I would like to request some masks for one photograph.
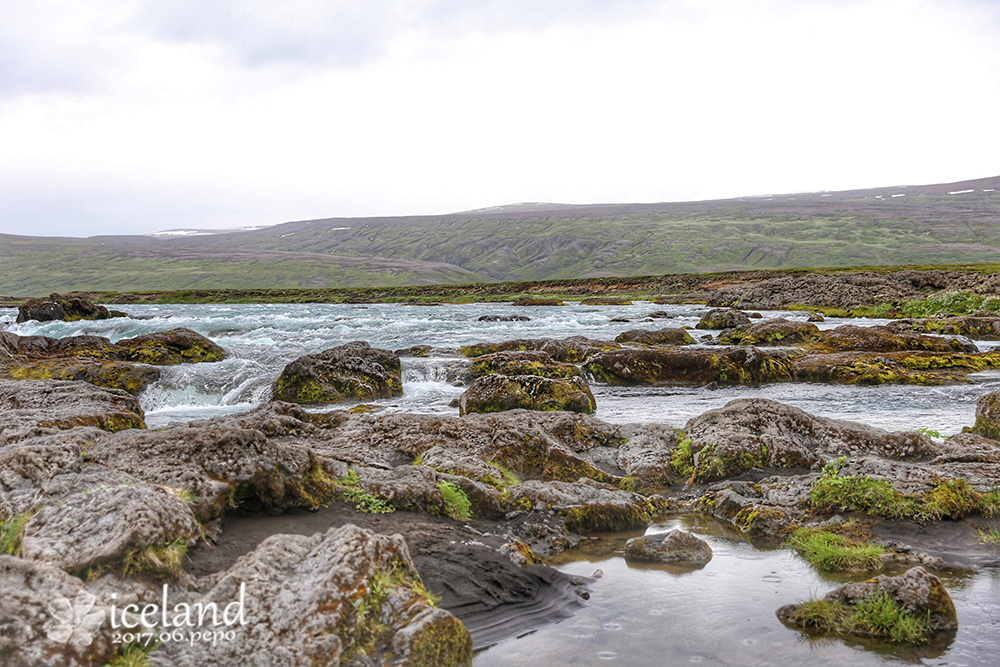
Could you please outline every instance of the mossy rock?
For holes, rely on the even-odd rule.
[[[0,377],[13,380],[68,380],[85,381],[100,387],[123,390],[135,395],[160,378],[160,371],[154,367],[111,361],[104,361],[81,358],[42,360],[20,364],[10,364],[0,370]]]
[[[721,351],[701,349],[626,349],[601,353],[590,358],[583,368],[598,380],[613,385],[703,384],[714,382],[725,384],[754,384],[791,380],[791,362],[786,355],[768,353],[753,347],[740,347]]]
[[[367,342],[357,341],[323,351],[319,354],[303,356],[287,365],[273,387],[274,399],[302,404],[323,404],[351,400],[368,400],[402,395],[402,383],[399,357],[389,350],[373,348]]]
[[[615,338],[615,342],[620,344],[633,343],[648,345],[690,345],[696,342],[685,330],[677,328],[665,328],[657,330],[632,330],[624,332]]]
[[[843,352],[824,354],[812,354],[793,360],[792,370],[796,380],[805,381],[868,385],[887,384],[940,385],[965,382],[969,373],[981,371],[1000,367],[1000,354],[992,352],[974,354],[921,352],[892,352],[888,353]]]
[[[563,306],[564,304],[561,300],[554,298],[529,298],[527,299],[522,299],[514,302],[510,305],[517,306]]]
[[[818,339],[817,348],[832,351],[898,352],[903,351],[927,351],[945,353],[974,353],[979,351],[973,344],[954,338],[945,338],[898,330],[887,326],[864,327],[853,325],[844,325],[823,333]]]
[[[561,378],[582,377],[583,373],[580,368],[572,364],[556,361],[545,352],[537,351],[529,351],[521,352],[508,351],[478,356],[466,373],[470,381],[486,375],[497,374],[510,376],[531,375],[549,378]]]
[[[976,421],[973,431],[984,437],[994,440],[1000,440],[1000,392],[990,392],[979,397],[976,406]]]
[[[145,364],[166,365],[201,362],[213,362],[222,360],[227,356],[223,348],[204,336],[186,328],[178,328],[165,332],[156,332],[118,341],[115,345],[116,355],[119,360]]]
[[[816,325],[807,322],[791,321],[781,318],[775,318],[742,327],[719,336],[719,342],[726,344],[735,344],[769,346],[798,344],[811,342],[820,337],[820,331]]]
[[[580,305],[596,305],[619,306],[625,306],[632,305],[632,301],[628,299],[615,297],[588,297],[581,300]]]
[[[542,351],[557,361],[571,363],[579,363],[600,352],[620,349],[620,345],[610,342],[592,340],[579,336],[575,336],[564,339],[516,339],[499,343],[484,343],[460,347],[460,353],[468,357],[476,357],[503,351]]]
[[[459,399],[460,414],[498,412],[515,409],[550,411],[563,410],[587,414],[593,413],[596,408],[596,401],[587,384],[582,378],[553,379],[529,375],[516,376],[488,375],[477,379]]]
[[[97,320],[126,315],[117,311],[113,313],[103,306],[95,304],[83,297],[53,293],[49,297],[29,299],[18,306],[17,322],[21,323],[33,320],[41,322],[58,320],[73,321],[88,319]]]
[[[713,309],[704,315],[695,327],[698,329],[716,329],[720,330],[746,326],[750,324],[750,320],[746,313],[735,309],[717,308],[719,309]]]

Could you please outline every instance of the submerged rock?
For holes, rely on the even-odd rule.
[[[48,298],[36,298],[30,299],[19,305],[16,322],[21,323],[32,320],[43,322],[56,320],[71,321],[89,319],[93,320],[106,319],[113,317],[128,317],[125,313],[110,311],[105,307],[78,296],[64,296],[53,292]]]
[[[586,382],[580,377],[553,379],[532,375],[509,376],[495,374],[479,377],[459,398],[460,414],[498,412],[515,409],[550,411],[564,410],[586,414],[592,414],[596,408],[596,401]]]
[[[624,556],[626,560],[645,562],[703,565],[710,561],[712,557],[712,551],[707,542],[687,532],[675,529],[664,533],[648,535],[630,539],[625,543]]]
[[[401,367],[399,357],[391,351],[373,348],[366,342],[356,341],[315,354],[301,357],[286,366],[275,383],[273,390],[275,400],[304,404],[333,403],[348,400],[368,400],[402,395]]]

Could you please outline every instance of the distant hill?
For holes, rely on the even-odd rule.
[[[0,235],[0,294],[37,295],[61,291],[388,286],[638,275],[772,268],[987,262],[1000,259],[1000,176],[956,183],[763,196],[681,203],[572,205],[543,203],[514,204],[439,216],[319,219],[223,233],[199,234],[186,230],[150,236],[103,236],[80,239]]]

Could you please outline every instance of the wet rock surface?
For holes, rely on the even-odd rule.
[[[747,314],[734,308],[722,309],[717,308],[707,312],[695,326],[698,329],[717,329],[721,330],[746,326],[750,324],[750,319]]]
[[[615,338],[615,342],[622,344],[637,343],[647,345],[689,345],[695,343],[694,339],[683,329],[673,328],[665,328],[657,330],[632,330],[624,332]]]
[[[718,341],[723,344],[731,344],[773,346],[809,343],[819,338],[819,330],[816,325],[807,322],[791,321],[781,318],[774,318],[751,324],[749,323],[734,330],[723,331],[719,336]]]
[[[703,565],[710,561],[712,556],[712,551],[709,545],[703,540],[689,533],[679,530],[674,530],[663,533],[650,535],[629,539],[625,546],[624,556],[627,560],[645,562],[696,565]]]
[[[460,414],[495,412],[517,409],[524,409],[544,411],[562,410],[590,414],[596,409],[596,400],[585,380],[580,377],[554,379],[532,375],[520,375],[512,376],[492,374],[479,377],[459,398]]]

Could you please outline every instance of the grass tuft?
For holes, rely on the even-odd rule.
[[[797,551],[805,560],[823,571],[834,572],[849,570],[860,571],[872,571],[880,569],[882,565],[881,555],[885,552],[884,548],[874,544],[857,542],[849,538],[823,530],[811,528],[800,528],[794,531],[786,544]]]
[[[466,494],[461,488],[454,484],[447,482],[439,482],[438,487],[441,493],[445,503],[445,510],[447,515],[457,520],[468,520],[471,516],[471,504]]]

